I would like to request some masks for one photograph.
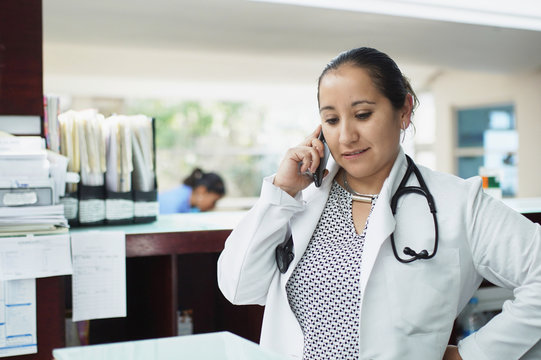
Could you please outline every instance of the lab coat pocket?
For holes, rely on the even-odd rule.
[[[385,264],[387,283],[387,290],[391,297],[390,302],[394,326],[407,335],[424,334],[434,332],[446,332],[451,330],[456,313],[460,280],[459,253],[458,249],[449,249],[441,248],[433,259],[425,260],[418,260],[408,264],[399,263],[393,256],[385,258]]]

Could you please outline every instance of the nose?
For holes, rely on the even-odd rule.
[[[359,139],[359,135],[356,130],[354,124],[354,122],[349,119],[346,119],[340,123],[340,131],[339,142],[344,145],[347,145],[355,142]]]

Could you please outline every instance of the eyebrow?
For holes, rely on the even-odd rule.
[[[355,101],[351,103],[351,107],[353,107],[362,104],[368,104],[372,105],[376,104],[375,102],[367,100],[358,100],[360,101]],[[320,114],[322,112],[326,110],[332,110],[336,109],[332,106],[326,106],[319,109]]]

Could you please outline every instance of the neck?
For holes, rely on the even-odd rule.
[[[343,169],[341,169],[341,174],[339,177],[341,183],[349,192],[358,194],[367,195],[371,196],[379,194],[383,184],[383,181],[370,183],[360,181],[360,180],[353,177],[349,174]]]

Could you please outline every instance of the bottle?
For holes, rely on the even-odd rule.
[[[193,328],[192,311],[190,308],[189,310],[177,311],[177,335],[181,336],[182,335],[192,335],[193,333]]]
[[[482,179],[482,185],[484,192],[498,199],[502,200],[502,191],[500,183],[500,169],[493,169],[482,167],[479,170],[479,174]]]
[[[478,330],[487,322],[487,320],[482,312],[478,308],[478,298],[472,297],[469,302],[464,309],[460,314],[457,320],[461,330],[461,338],[465,338]]]

